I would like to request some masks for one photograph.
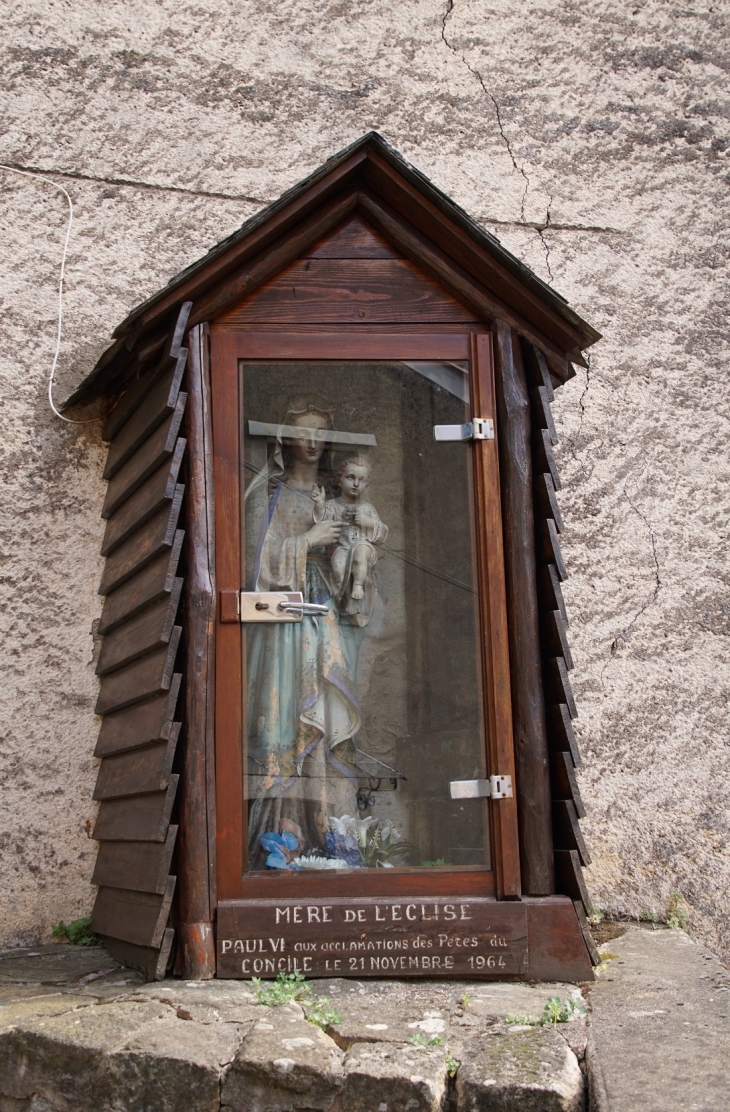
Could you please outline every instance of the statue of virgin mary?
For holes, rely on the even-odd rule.
[[[326,613],[302,616],[301,622],[257,624],[247,627],[247,676],[249,783],[249,869],[263,869],[280,840],[299,855],[320,855],[333,819],[356,814],[357,775],[353,766],[353,740],[362,722],[354,687],[357,655],[356,632],[339,615],[328,554],[343,525],[337,522],[313,523],[312,489],[316,484],[332,495],[331,443],[325,433],[334,429],[334,414],[327,404],[314,398],[291,399],[272,455],[265,469],[254,477],[246,492],[246,565],[249,591],[302,591],[304,601],[326,605]]]

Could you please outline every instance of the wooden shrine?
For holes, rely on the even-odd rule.
[[[97,801],[94,928],[116,958],[158,979],[170,968],[186,978],[271,976],[296,969],[312,976],[441,976],[589,980],[597,957],[585,919],[592,910],[580,867],[591,861],[578,823],[584,812],[573,770],[581,763],[571,723],[577,714],[569,679],[572,664],[561,584],[565,579],[551,400],[599,336],[559,297],[373,132],[342,152],[133,311],[69,404],[109,398],[102,593]],[[304,674],[286,672],[310,648],[318,662],[328,653],[366,701],[343,695],[324,664],[314,663],[316,698],[329,708],[324,726],[301,703],[291,752],[274,710]],[[313,593],[297,593],[281,571],[284,550],[293,552]],[[277,518],[287,497],[307,525],[285,537]],[[267,694],[263,659],[275,652],[279,690]],[[319,524],[305,487],[314,474],[325,523]],[[371,532],[367,534],[358,484],[372,491]],[[252,533],[257,492],[263,496],[265,523]],[[278,605],[276,632],[253,625]],[[350,730],[331,724],[350,707]],[[407,831],[391,859],[397,828]]]

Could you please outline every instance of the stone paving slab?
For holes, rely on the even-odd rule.
[[[341,1018],[325,1032],[307,1020],[307,1002],[269,1008],[258,1004],[249,984],[238,981],[144,983],[140,975],[121,968],[102,948],[51,947],[0,953],[0,1112],[583,1112],[588,1099],[591,1112],[724,1112],[730,1105],[730,974],[682,932],[631,928],[604,947],[605,969],[588,991],[589,1017],[550,1028],[505,1022],[507,1015],[539,1016],[548,998],[580,999],[582,989],[576,985],[473,982],[317,981],[312,991],[328,997]]]
[[[617,955],[607,960],[608,969],[589,993],[591,1011],[587,1058],[590,1083],[590,1112],[726,1112],[730,1107],[730,974],[720,962],[681,931],[634,929],[601,947],[601,953]]]

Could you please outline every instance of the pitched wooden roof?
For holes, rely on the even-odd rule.
[[[325,163],[321,168],[243,224],[239,229],[170,281],[166,287],[134,309],[114,331],[115,340],[66,404],[87,403],[98,396],[115,396],[168,341],[183,305],[192,302],[187,326],[215,319],[260,287],[355,211],[359,211],[399,250],[485,319],[502,318],[542,348],[557,379],[566,380],[572,373],[571,361],[583,363],[581,351],[600,339],[600,334],[579,316],[564,299],[507,250],[375,132],[370,132]]]

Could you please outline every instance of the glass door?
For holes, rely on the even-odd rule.
[[[450,785],[454,780],[484,781],[487,776],[488,726],[485,705],[473,443],[435,438],[436,426],[462,426],[472,419],[468,360],[349,359],[245,359],[238,362],[242,441],[240,449],[243,675],[244,874],[252,877],[373,875],[389,870],[465,872],[491,869],[489,803],[483,798],[452,799]]]

